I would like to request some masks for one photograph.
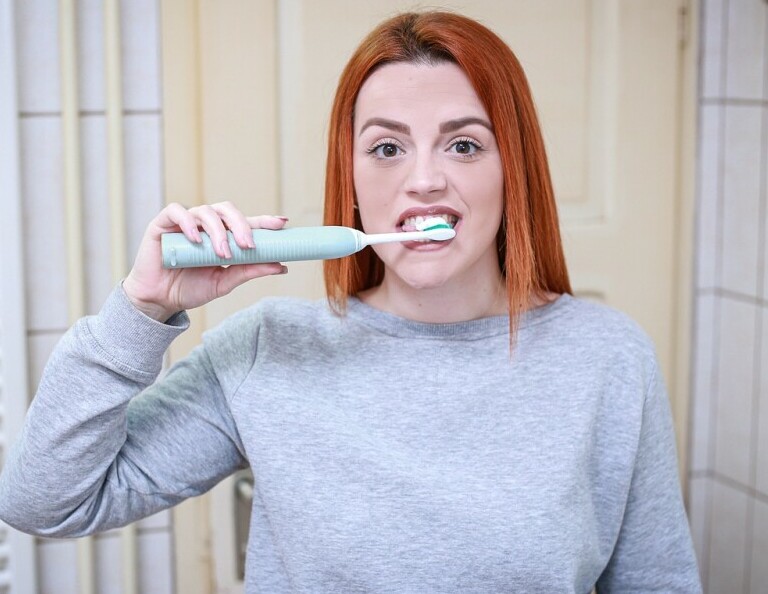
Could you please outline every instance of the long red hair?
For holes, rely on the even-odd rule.
[[[448,12],[403,13],[383,22],[365,38],[352,56],[341,76],[331,113],[326,174],[324,224],[362,228],[356,209],[352,164],[354,109],[358,94],[365,80],[378,67],[391,62],[439,63],[453,62],[463,69],[490,117],[499,149],[504,178],[504,210],[498,235],[499,261],[508,294],[511,336],[514,342],[519,315],[529,304],[532,295],[572,293],[560,237],[557,212],[545,149],[531,93],[521,65],[509,47],[494,33],[474,20]],[[337,313],[345,310],[347,297],[382,283],[384,265],[372,249],[367,249],[350,257],[323,262],[326,290],[330,304]]]

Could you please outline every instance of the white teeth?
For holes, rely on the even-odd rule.
[[[426,217],[422,216],[418,216],[408,217],[403,220],[402,226],[405,227],[409,226],[416,227],[427,219],[436,218],[440,218],[453,228],[458,220],[457,216],[449,214],[434,214]]]

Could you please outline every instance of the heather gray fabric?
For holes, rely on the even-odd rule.
[[[567,296],[524,315],[514,356],[509,359],[507,317],[438,325],[411,322],[373,309],[353,298],[346,318],[332,316],[325,303],[273,298],[238,314],[206,334],[203,344],[156,383],[165,349],[189,322],[183,313],[160,325],[137,312],[118,288],[98,315],[80,320],[62,340],[51,357],[24,428],[0,479],[0,518],[22,530],[46,536],[74,536],[120,526],[206,491],[227,475],[250,464],[256,479],[246,578],[247,593],[458,592],[588,593],[596,582],[599,592],[700,592],[699,579],[679,488],[670,411],[652,347],[643,333],[621,313]]]

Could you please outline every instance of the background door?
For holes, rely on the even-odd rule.
[[[571,278],[576,294],[623,310],[642,325],[655,342],[671,396],[681,455],[686,441],[691,206],[693,59],[687,37],[693,29],[687,0],[470,0],[442,2],[441,6],[481,20],[502,36],[517,54],[529,78],[547,142]],[[271,213],[287,215],[292,226],[321,224],[327,120],[338,75],[354,47],[377,22],[401,10],[419,8],[414,2],[392,1],[386,3],[348,0],[202,1],[167,0],[163,6],[166,199],[188,204],[229,199],[249,214]],[[179,592],[206,592],[211,579],[219,593],[242,591],[236,575],[233,481],[226,481],[209,496],[183,505],[176,514]],[[320,263],[291,263],[289,275],[252,282],[195,314],[196,330],[173,347],[172,357],[180,357],[199,339],[199,332],[266,295],[324,296]],[[199,567],[210,567],[212,574],[201,580]],[[212,562],[200,565],[201,556]]]

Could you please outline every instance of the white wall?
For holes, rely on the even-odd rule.
[[[690,456],[690,515],[703,577],[708,592],[758,592],[768,584],[768,457],[768,180],[768,4],[764,0],[702,0],[701,71],[697,223],[698,232],[691,447]],[[17,85],[21,183],[20,202],[25,270],[26,334],[30,386],[33,392],[48,354],[68,325],[62,167],[61,79],[58,43],[58,2],[54,0],[15,1]],[[133,254],[145,223],[162,205],[161,100],[157,0],[122,1],[126,209],[128,254]],[[78,3],[80,118],[87,263],[87,310],[94,313],[112,286],[108,250],[108,221],[102,1],[82,0]],[[138,574],[141,594],[170,594],[174,591],[171,515],[164,513],[139,523]],[[77,593],[76,544],[66,541],[39,540],[37,546],[39,593]],[[97,536],[98,593],[121,592],[120,541],[115,532]],[[15,312],[2,311],[6,319]]]
[[[766,241],[768,189],[768,1],[761,0],[704,0],[702,8],[702,42],[700,67],[697,223],[698,234],[695,302],[694,353],[689,507],[694,538],[706,592],[768,592],[768,376],[768,245]]]
[[[59,3],[55,0],[25,0],[12,3],[15,14],[18,127],[20,142],[20,204],[22,219],[26,337],[29,366],[30,400],[51,349],[68,326],[66,243],[64,221],[61,91],[62,76],[59,51]],[[146,223],[162,206],[162,171],[159,12],[158,0],[132,0],[121,3],[124,150],[127,253],[134,254]],[[95,313],[113,285],[110,258],[104,58],[104,9],[101,0],[81,0],[77,3],[79,116],[86,262],[86,313]],[[167,511],[138,523],[137,580],[140,594],[171,594],[174,590],[171,514]],[[77,546],[74,541],[37,539],[37,580],[40,593],[65,594],[80,592],[77,573]],[[121,593],[123,587],[120,533],[112,532],[95,537],[96,593],[103,594]],[[16,312],[2,311],[2,316],[12,316]]]

